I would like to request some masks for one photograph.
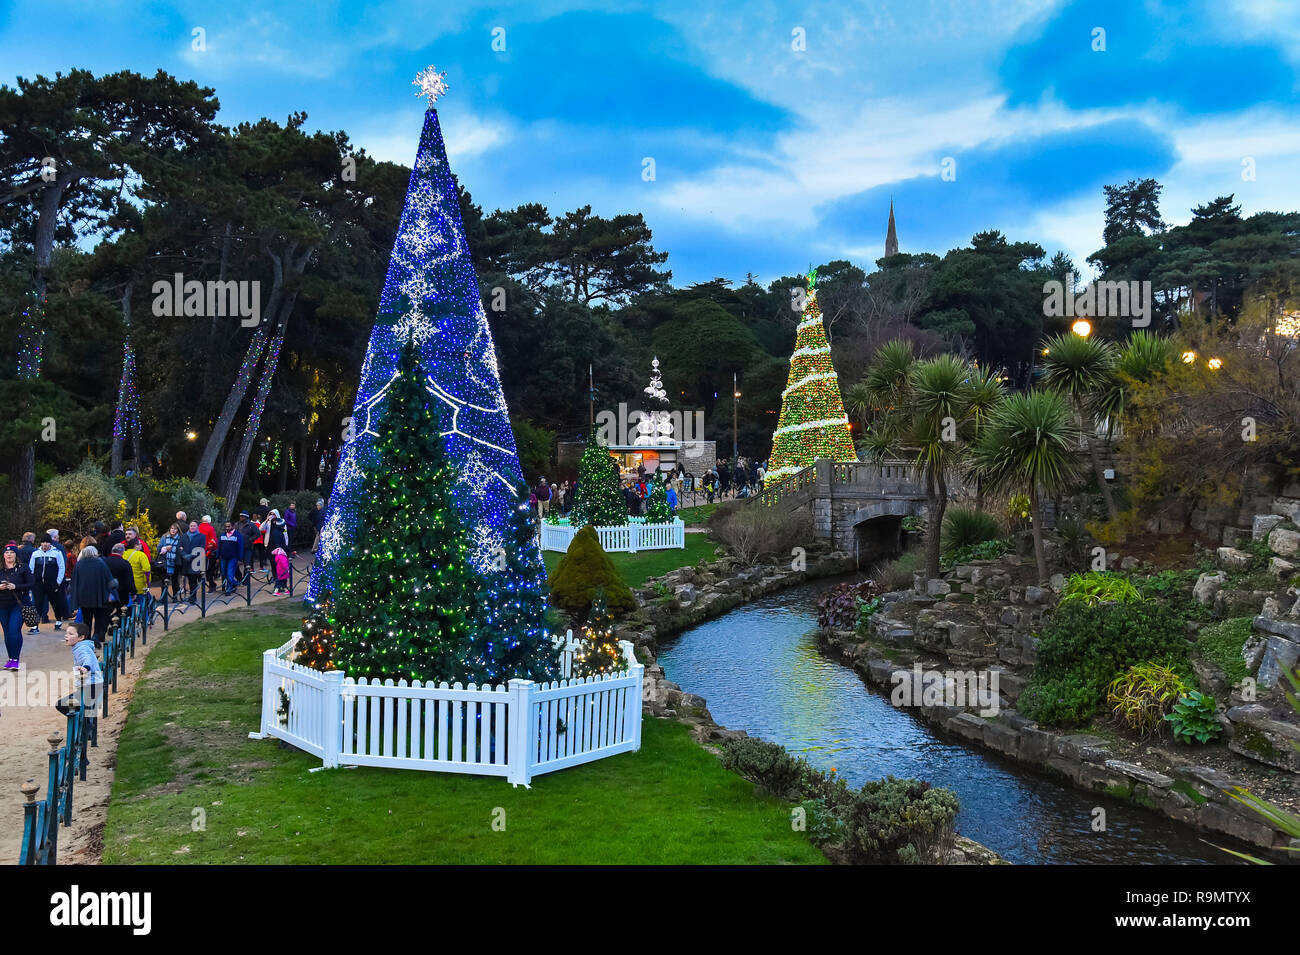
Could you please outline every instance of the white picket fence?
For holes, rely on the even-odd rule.
[[[321,758],[325,767],[354,765],[502,776],[512,783],[528,785],[534,776],[640,748],[643,666],[637,662],[630,642],[620,642],[629,668],[621,674],[540,684],[514,679],[505,686],[354,680],[337,671],[323,672],[291,662],[298,633],[286,645],[263,653],[262,729],[251,738],[276,737]],[[570,632],[559,640],[562,674],[571,674],[573,658],[580,645]]]
[[[635,552],[646,550],[685,548],[685,526],[683,520],[675,519],[671,522],[654,524],[646,523],[631,523],[621,526],[596,526],[595,530],[603,549],[607,552]],[[569,525],[541,523],[541,550],[566,552],[573,538],[581,528]]]

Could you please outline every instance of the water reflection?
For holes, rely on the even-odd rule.
[[[777,742],[823,769],[834,767],[853,785],[887,775],[916,777],[952,789],[961,800],[958,830],[1016,863],[1231,864],[1231,859],[1184,827],[1116,800],[1064,787],[1004,760],[938,737],[927,725],[891,705],[885,696],[868,689],[852,670],[822,656],[815,647],[815,594],[836,582],[824,581],[782,591],[668,640],[658,656],[668,678],[689,692],[703,696],[719,724]],[[1106,810],[1106,832],[1092,831],[1093,811],[1098,805]]]

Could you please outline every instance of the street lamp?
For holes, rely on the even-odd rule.
[[[186,438],[191,441],[197,440],[197,433],[192,430],[186,432]]]
[[[1191,364],[1195,362],[1197,356],[1195,351],[1191,350],[1183,352],[1181,358],[1184,364]]]
[[[1217,371],[1222,367],[1222,360],[1217,357],[1213,357],[1208,360],[1207,364],[1210,369]]]
[[[738,441],[737,437],[738,429],[738,401],[741,394],[738,389],[737,373],[733,371],[733,461],[738,458]]]
[[[1076,335],[1080,337],[1088,337],[1092,332],[1092,324],[1085,319],[1080,318],[1075,321],[1071,327],[1071,331]]]

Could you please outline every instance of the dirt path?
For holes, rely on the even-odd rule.
[[[41,787],[37,799],[44,798],[48,777],[49,735],[66,733],[66,721],[44,693],[27,695],[19,687],[29,687],[35,675],[67,674],[71,667],[71,652],[64,644],[64,633],[46,624],[37,635],[25,635],[20,671],[0,671],[0,691],[5,704],[0,711],[0,864],[17,864],[20,856],[24,798],[18,787],[31,778]],[[74,788],[72,825],[59,831],[58,864],[98,864],[102,849],[102,831],[113,781],[117,746],[134,691],[135,682],[151,649],[179,628],[200,618],[194,609],[181,616],[174,616],[166,632],[158,622],[151,628],[147,644],[137,643],[134,659],[128,656],[125,673],[119,675],[118,692],[109,697],[109,717],[99,719],[98,746],[88,749],[89,764],[85,781],[77,780]],[[253,606],[281,600],[302,600],[301,588],[297,597],[278,598],[268,590],[253,595]],[[208,616],[247,605],[241,600],[226,605],[208,606]],[[309,572],[310,558],[302,554],[295,562],[295,576]]]

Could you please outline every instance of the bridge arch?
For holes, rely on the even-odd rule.
[[[925,501],[903,499],[882,499],[869,502],[843,518],[842,526],[850,533],[856,561],[859,567],[871,565],[880,560],[898,555],[903,549],[902,519],[908,516],[921,516],[925,510]]]

